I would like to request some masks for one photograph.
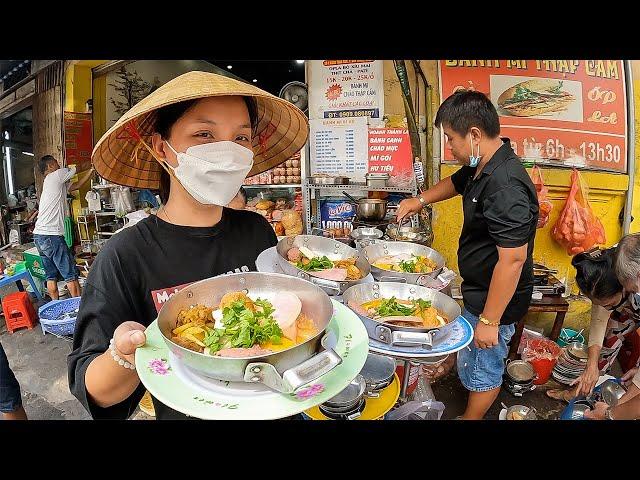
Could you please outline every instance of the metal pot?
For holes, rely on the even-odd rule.
[[[386,217],[388,201],[381,199],[370,199],[359,199],[356,204],[356,215],[358,220],[367,221],[381,221]]]
[[[371,268],[365,257],[357,250],[341,242],[329,238],[310,235],[299,235],[295,237],[286,237],[280,240],[276,246],[278,266],[288,275],[305,279],[317,285],[322,288],[330,294],[339,295],[352,286],[361,283],[365,277],[369,275]],[[298,247],[303,246],[308,248],[319,255],[325,255],[332,261],[352,258],[356,258],[356,265],[360,270],[363,276],[361,279],[355,280],[336,281],[328,280],[312,276],[307,272],[290,263],[287,258],[287,252],[294,246]]]
[[[522,385],[530,385],[537,377],[535,370],[529,362],[523,360],[507,361],[505,372],[505,375],[514,383]]]
[[[391,282],[377,282],[375,283],[365,283],[351,287],[344,292],[343,297],[344,304],[348,306],[352,303],[358,305],[374,299],[395,297],[404,300],[423,299],[431,302],[432,306],[444,314],[450,321],[444,326],[435,328],[415,327],[406,327],[378,321],[354,311],[363,322],[370,338],[380,341],[391,346],[422,346],[428,349],[432,348],[434,336],[443,335],[451,328],[461,314],[461,309],[456,301],[444,294],[435,290],[415,285]]]
[[[318,406],[320,412],[326,417],[330,419],[337,420],[355,420],[361,416],[366,406],[366,401],[363,397],[358,404],[353,408],[347,411],[341,412],[343,411],[337,412],[332,410],[326,407],[322,404]]]
[[[345,191],[341,193],[351,200],[352,204],[356,206],[356,216],[358,220],[365,221],[381,221],[386,217],[388,201],[383,199],[374,199],[368,198],[356,199]]]
[[[394,377],[396,366],[395,360],[389,357],[377,354],[369,354],[365,363],[360,373],[365,379],[367,386],[367,396],[373,398],[379,397],[379,391],[385,388],[392,383]]]
[[[348,386],[336,395],[323,403],[322,405],[323,409],[331,413],[347,413],[357,409],[363,399],[367,385],[364,377],[359,374],[352,380]]]
[[[398,281],[418,285],[424,285],[429,283],[429,279],[435,279],[442,272],[445,262],[444,257],[434,249],[419,244],[404,242],[378,242],[364,248],[364,255],[371,266],[371,272],[374,278],[379,281]],[[436,263],[436,268],[432,272],[427,274],[417,273],[397,272],[378,268],[372,265],[380,258],[387,255],[400,255],[398,254],[420,255],[428,258]]]
[[[329,335],[325,333],[333,314],[333,305],[327,295],[318,287],[306,281],[281,274],[249,272],[215,277],[194,283],[175,294],[164,304],[158,315],[158,324],[164,340],[171,352],[188,367],[207,377],[234,382],[262,383],[277,391],[284,393],[292,393],[303,385],[316,379],[330,371],[342,362],[342,358],[331,348],[327,348]],[[287,291],[298,296],[302,304],[302,312],[315,321],[318,331],[315,336],[300,344],[283,351],[254,357],[236,358],[211,356],[190,350],[171,341],[171,332],[176,327],[178,312],[197,303],[216,308],[223,295],[235,291],[244,291],[250,295],[268,298],[281,291]],[[326,349],[318,354],[321,345]]]

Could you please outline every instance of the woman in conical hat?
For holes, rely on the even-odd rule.
[[[135,370],[135,349],[145,343],[144,329],[156,318],[158,310],[171,295],[190,283],[221,274],[255,270],[255,261],[260,252],[278,243],[270,224],[257,213],[223,207],[233,199],[246,176],[258,174],[286,160],[302,148],[308,137],[308,122],[304,114],[292,104],[246,83],[212,73],[190,72],[176,78],[157,89],[127,112],[97,143],[91,157],[96,172],[111,182],[137,188],[160,189],[164,204],[158,212],[115,235],[97,256],[87,281],[76,323],[73,350],[69,357],[70,389],[95,418],[128,418],[145,392]],[[157,419],[186,417],[154,399]]]

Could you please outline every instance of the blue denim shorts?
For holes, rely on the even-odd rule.
[[[473,392],[483,392],[500,387],[502,383],[502,378],[505,368],[505,361],[508,355],[509,348],[508,344],[515,331],[515,323],[508,325],[499,325],[498,345],[491,348],[483,349],[477,348],[472,340],[469,346],[458,352],[457,359],[457,367],[459,378],[466,389]],[[468,320],[474,330],[478,322],[478,317],[472,314],[465,309],[462,316]]]
[[[10,367],[4,350],[1,343],[0,346],[0,412],[5,413],[15,412],[22,404],[20,388],[19,384],[13,372]]]
[[[34,242],[41,257],[47,280],[58,280],[59,276],[67,282],[77,280],[78,276],[77,268],[73,257],[70,250],[65,241],[64,237],[60,235],[45,235],[33,234]]]

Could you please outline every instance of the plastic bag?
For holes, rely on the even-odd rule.
[[[536,189],[539,206],[539,214],[537,226],[538,229],[543,228],[548,223],[550,214],[553,207],[552,203],[548,199],[548,189],[543,182],[541,168],[535,165],[532,169],[532,180]]]
[[[574,168],[572,172],[572,178],[571,188],[564,208],[553,230],[553,238],[566,249],[567,253],[572,256],[583,252],[598,244],[605,244],[606,238],[603,225],[593,212],[588,201],[588,190],[582,181],[579,172]]]
[[[112,200],[115,212],[115,215],[119,218],[123,217],[127,212],[127,207],[125,199],[123,194],[121,188],[113,188],[112,191]]]

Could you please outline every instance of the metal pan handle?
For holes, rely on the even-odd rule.
[[[245,372],[244,381],[252,383],[262,383],[277,391],[288,394],[293,393],[304,385],[314,381],[329,372],[342,363],[342,358],[332,349],[328,349],[312,357],[300,364],[287,370],[280,376],[275,368],[272,364],[265,362],[254,362],[247,365]]]
[[[421,346],[426,349],[431,349],[433,344],[433,338],[439,330],[435,329],[428,332],[410,332],[398,330],[390,331],[392,330],[387,327],[380,325],[375,328],[376,338],[384,343],[392,346],[396,345],[413,346]]]
[[[381,276],[380,279],[381,282],[387,281],[391,282],[402,283],[407,283],[407,282],[406,278],[402,277],[388,276]]]
[[[333,292],[338,296],[341,292],[341,288],[339,283],[332,281],[311,276],[309,276],[307,280],[321,288],[329,290]]]

